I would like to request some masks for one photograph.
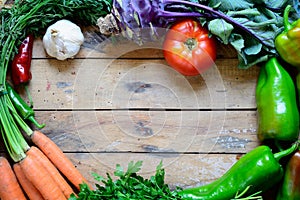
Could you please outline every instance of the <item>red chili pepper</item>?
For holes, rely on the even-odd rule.
[[[30,69],[32,56],[32,52],[33,46],[34,36],[32,35],[28,35],[25,39],[20,46],[18,50],[18,54],[14,57],[12,64],[11,72],[12,74],[12,80],[15,86],[28,83],[31,80],[32,76]]]

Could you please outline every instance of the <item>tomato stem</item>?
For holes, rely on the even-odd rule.
[[[184,44],[188,47],[189,50],[193,50],[196,46],[197,43],[195,38],[188,38],[185,42]]]

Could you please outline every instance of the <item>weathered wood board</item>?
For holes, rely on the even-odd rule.
[[[229,111],[225,112],[221,111],[136,111],[113,110],[109,111],[41,111],[36,113],[37,118],[48,124],[42,131],[55,141],[64,151],[93,152],[117,152],[175,153],[244,153],[257,146],[256,131],[256,111]]]
[[[93,180],[91,173],[94,172],[106,178],[107,171],[113,178],[113,173],[116,168],[116,164],[120,164],[125,169],[127,169],[127,164],[131,161],[135,162],[140,160],[144,161],[141,169],[140,174],[146,178],[147,178],[155,174],[156,167],[161,161],[166,172],[166,181],[172,188],[181,187],[192,187],[206,184],[216,179],[226,172],[238,159],[242,155],[223,155],[221,158],[219,154],[179,154],[157,153],[103,153],[99,153],[79,154],[69,153],[68,156],[78,168],[93,183],[100,183]]]
[[[125,167],[129,162],[141,160],[144,162],[141,173],[147,176],[154,174],[157,165],[162,161],[166,170],[166,182],[172,187],[187,187],[205,184],[218,178],[224,173],[236,162],[237,158],[259,145],[256,135],[257,123],[255,97],[255,89],[259,68],[254,66],[246,70],[238,69],[236,54],[232,48],[222,45],[218,46],[218,58],[215,66],[202,75],[191,77],[184,77],[169,67],[163,57],[163,52],[158,44],[148,44],[142,47],[125,41],[114,45],[100,36],[94,31],[85,31],[86,40],[76,58],[63,61],[59,61],[46,55],[40,38],[36,39],[34,46],[33,59],[31,69],[33,78],[29,85],[29,90],[33,100],[37,120],[48,124],[42,131],[52,139],[67,155],[87,178],[91,183],[95,182],[90,172],[96,172],[103,176],[108,172],[112,174],[117,163]],[[23,90],[19,90],[24,98],[28,98]],[[4,146],[0,147],[3,153]]]
[[[54,59],[35,59],[32,63],[32,73],[33,79],[30,84],[30,88],[32,96],[35,100],[35,107],[39,109],[117,109],[140,108],[163,109],[232,109],[236,108],[247,109],[255,109],[255,86],[259,70],[256,66],[247,70],[236,69],[237,61],[234,59],[218,59],[215,66],[200,76],[192,77],[185,77],[180,75],[168,66],[166,62],[162,59],[78,59],[63,61],[58,61]]]

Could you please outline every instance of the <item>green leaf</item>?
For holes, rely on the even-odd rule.
[[[144,162],[140,161],[137,161],[135,164],[132,160],[128,165],[127,171],[126,174],[131,174],[136,173],[141,170],[142,163]]]
[[[243,50],[246,55],[256,55],[260,53],[262,49],[262,44],[258,42],[258,41],[253,38],[249,37],[244,37],[246,38],[245,41],[245,46],[246,46]]]
[[[208,25],[208,28],[211,33],[218,37],[222,40],[224,44],[228,44],[229,42],[229,38],[231,34],[231,33],[234,29],[234,27],[230,24],[225,21],[226,20],[220,19],[215,19],[211,21],[210,21]]]
[[[124,175],[124,171],[121,165],[119,164],[116,165],[116,171],[115,169],[114,175],[120,177]]]
[[[242,35],[238,34],[232,34],[230,38],[230,44],[238,51],[236,52],[241,52],[244,47],[245,47],[244,43],[244,39],[243,39]]]
[[[247,69],[253,66],[262,62],[263,62],[267,61],[270,57],[270,55],[267,55],[262,53],[258,55],[246,56],[245,56],[244,52],[242,52],[238,54],[238,58],[239,62],[238,67],[240,69]]]
[[[104,178],[104,177],[97,174],[98,173],[93,172],[91,173],[94,179],[100,182],[105,179]]]
[[[242,9],[251,8],[254,4],[250,2],[247,0],[226,0],[221,1],[219,0],[210,0],[209,2],[209,6],[211,7],[215,7],[215,5],[220,5],[219,8],[221,10],[238,10]]]
[[[249,17],[258,16],[261,14],[257,9],[258,8],[245,8],[247,9],[236,11],[228,11],[226,14],[231,17],[245,16]]]
[[[117,175],[117,179],[113,181],[113,180],[109,174],[107,174],[107,179],[102,180],[103,186],[96,184],[97,189],[92,191],[85,185],[80,187],[80,191],[77,199],[73,195],[71,200],[99,200],[97,199],[106,200],[137,200],[141,199],[150,200],[158,200],[156,199],[165,200],[179,200],[180,198],[177,191],[181,190],[180,188],[176,188],[176,190],[171,191],[168,185],[164,183],[164,177],[165,173],[163,168],[162,161],[156,168],[156,174],[147,179],[136,173],[141,170],[142,161],[137,161],[136,163],[132,162],[129,162],[127,170],[125,174],[122,166],[117,163],[115,173]],[[93,175],[99,180],[100,175]]]

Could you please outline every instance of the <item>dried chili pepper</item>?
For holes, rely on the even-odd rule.
[[[32,35],[28,35],[24,40],[20,46],[17,53],[12,62],[11,71],[11,77],[14,85],[16,86],[21,84],[25,84],[29,82],[31,80],[32,76],[30,69],[31,65],[34,36]]]
[[[288,162],[285,171],[284,179],[277,195],[277,200],[299,200],[300,198],[300,151],[296,151],[293,155]]]
[[[283,168],[279,161],[280,159],[293,153],[298,149],[300,143],[295,142],[291,147],[285,150],[273,154],[269,146],[263,145],[259,146],[255,148],[243,156],[221,177],[215,181],[209,184],[194,188],[188,188],[183,190],[178,193],[184,199],[189,200],[219,200],[232,199],[237,192],[241,192],[248,188],[249,186],[249,190],[247,190],[247,194],[252,194],[259,191],[263,192],[270,188],[279,182],[282,178],[284,174]],[[266,185],[266,180],[270,180]]]
[[[39,124],[34,117],[35,117],[35,113],[33,109],[27,104],[15,90],[7,83],[6,86],[7,92],[12,102],[19,114],[24,120],[28,120],[32,122],[34,125],[40,129],[44,127],[46,125],[44,124]]]

